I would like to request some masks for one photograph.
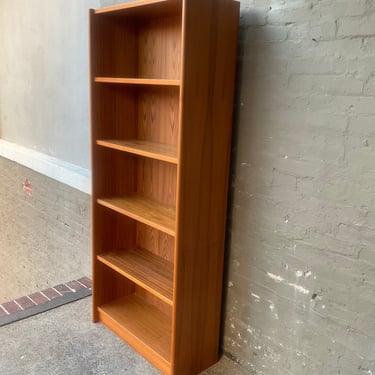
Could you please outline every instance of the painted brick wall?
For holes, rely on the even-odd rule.
[[[242,0],[241,5],[241,27],[239,37],[238,70],[228,243],[228,265],[226,285],[225,323],[223,344],[225,352],[253,374],[280,375],[375,374],[375,0]]]

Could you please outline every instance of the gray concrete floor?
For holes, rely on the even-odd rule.
[[[85,276],[90,276],[91,268],[89,245],[89,233],[84,228],[89,228],[89,197],[16,164],[0,158],[0,303],[52,286]],[[0,328],[0,375],[95,375],[155,375],[160,373],[116,336],[102,326],[91,322],[91,298],[84,299]],[[246,373],[224,356],[219,363],[202,374],[208,375],[242,375]],[[26,178],[32,180],[34,189],[32,197],[27,196],[22,189],[22,181]],[[71,224],[68,219],[71,215],[77,221]],[[48,207],[59,216],[46,211]],[[71,206],[64,215],[65,205]],[[81,234],[75,228],[83,228]]]
[[[92,324],[91,319],[91,298],[89,297],[21,321],[0,328],[0,375],[90,375],[156,375],[160,373],[116,336],[99,324]],[[244,371],[224,356],[216,365],[201,374],[207,375],[246,375]]]
[[[0,303],[4,302],[63,283],[86,276],[91,277],[90,227],[90,197],[85,194],[6,159],[0,157]],[[32,197],[28,195],[23,189],[22,185],[26,178],[32,183],[33,189]]]

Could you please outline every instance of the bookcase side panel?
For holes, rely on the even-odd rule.
[[[185,375],[195,375],[216,362],[218,358],[225,231],[227,195],[233,104],[234,81],[239,3],[228,0],[208,0],[203,3],[199,0],[184,0],[184,54],[183,61],[184,71],[182,83],[182,107],[178,188],[176,252],[176,274],[172,374]]]
[[[137,28],[131,20],[122,20],[118,18],[109,17],[105,15],[93,15],[93,21],[94,25],[93,29],[92,38],[95,44],[94,63],[93,76],[122,77],[135,77],[138,73],[138,62],[137,58],[138,54],[137,32]]]

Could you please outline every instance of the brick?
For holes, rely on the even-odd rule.
[[[55,298],[60,297],[60,294],[55,290],[51,288],[49,288],[44,290],[41,292],[45,295],[51,300]]]
[[[27,309],[27,308],[35,306],[35,303],[34,303],[26,296],[19,298],[15,300],[23,309]]]
[[[370,265],[375,264],[375,251],[372,249],[362,249],[359,255],[360,259],[364,261],[369,263]]]
[[[13,301],[8,301],[10,302],[3,303],[2,305],[5,310],[10,314],[17,312],[22,310],[23,309],[19,306]]]
[[[47,302],[48,300],[44,295],[39,292],[31,294],[28,296],[38,305]]]
[[[262,42],[283,41],[287,39],[288,33],[288,28],[284,26],[277,26],[267,25],[263,27],[255,26],[248,27],[246,35],[246,40],[249,44],[249,42]]]
[[[83,284],[86,288],[92,288],[92,281],[91,279],[87,277],[84,277],[77,280],[78,281]]]
[[[290,25],[288,25],[288,40],[297,41],[299,41],[305,39],[311,39],[310,34],[309,36],[310,30],[310,25],[309,21],[304,23],[294,23]]]
[[[8,315],[5,311],[1,306],[0,304],[0,318]]]
[[[289,82],[289,89],[298,92],[308,92],[344,95],[361,95],[363,88],[363,81],[353,77],[342,75],[339,76],[335,75],[291,75]]]
[[[275,8],[271,9],[268,13],[267,22],[271,24],[281,24],[298,23],[308,21],[319,16],[315,12],[310,9],[301,7],[302,8],[296,8],[292,9],[288,8]]]
[[[321,12],[322,14],[336,16],[334,17],[353,16],[357,16],[362,15],[368,10],[368,6],[364,0],[319,0],[315,2],[317,7]]]
[[[79,282],[75,280],[68,282],[65,284],[74,291],[73,292],[79,291],[80,290],[85,289],[85,286],[83,285]]]
[[[328,18],[322,18],[318,20],[313,20],[310,24],[311,29],[310,29],[308,34],[309,38],[316,40],[316,41],[325,40],[335,39],[336,33],[336,19],[332,17]]]
[[[56,286],[53,288],[59,292],[59,293],[63,295],[69,293],[70,293],[73,291],[64,284],[60,284]]]
[[[358,134],[362,135],[369,136],[374,132],[375,118],[375,116],[358,116],[354,117],[351,117],[350,120],[349,125],[349,129],[352,134]]]
[[[361,53],[363,57],[371,57],[371,54],[374,54],[375,50],[375,38],[373,37],[362,37],[361,39],[360,37],[361,43]]]
[[[293,72],[293,74],[309,74],[313,75],[320,74],[328,74],[338,70],[333,70],[333,63],[331,59],[326,59],[322,58],[320,59],[295,59],[288,62],[288,68],[290,72]]]
[[[338,27],[337,36],[371,36],[375,35],[375,30],[374,26],[375,22],[375,16],[374,14],[364,17],[354,17],[338,18]]]
[[[257,25],[265,25],[266,23],[266,11],[265,9],[253,8],[247,8],[243,9],[242,8],[240,19],[240,25],[241,27],[245,27]]]
[[[252,82],[250,81],[255,79],[252,77],[263,76],[268,76],[267,77],[280,75],[285,77],[287,73],[287,61],[280,59],[272,59],[266,62],[262,63],[259,62],[255,59],[250,59],[245,62],[248,68],[241,77],[242,81],[246,82],[247,81]]]
[[[369,78],[366,82],[364,86],[364,94],[369,95],[375,95],[375,75],[369,76]],[[373,73],[375,74],[375,72]]]

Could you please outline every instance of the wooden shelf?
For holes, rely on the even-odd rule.
[[[157,79],[135,78],[127,78],[105,77],[95,77],[94,80],[97,83],[102,83],[121,84],[136,85],[159,86],[173,86],[180,87],[180,80],[162,79]]]
[[[133,348],[143,354],[146,358],[154,363],[159,369],[165,373],[170,373],[171,343],[171,322],[168,317],[154,306],[147,303],[135,295],[131,295],[124,298],[102,305],[98,307],[99,316],[99,320],[123,339],[127,341]]]
[[[224,258],[233,102],[240,2],[235,0],[139,0],[90,11],[90,54],[91,124],[93,228],[93,321],[100,321],[117,334],[161,371],[165,375],[197,375],[217,361],[220,335],[223,267]]]
[[[128,251],[123,251],[119,253],[111,252],[105,253],[97,256],[97,259],[111,268],[145,289],[170,305],[173,305],[173,264],[150,252],[139,248]]]
[[[172,15],[181,13],[182,9],[182,0],[141,0],[123,4],[110,6],[98,9],[95,10],[95,14],[102,14],[119,16],[144,17],[149,17]]]
[[[176,213],[173,207],[161,204],[152,200],[137,194],[120,198],[114,198],[98,199],[97,202],[102,205],[141,222],[170,235],[175,236],[175,229]]]
[[[97,140],[97,144],[101,146],[118,150],[126,152],[159,160],[171,163],[177,164],[177,148],[174,146],[159,143],[137,140]]]

